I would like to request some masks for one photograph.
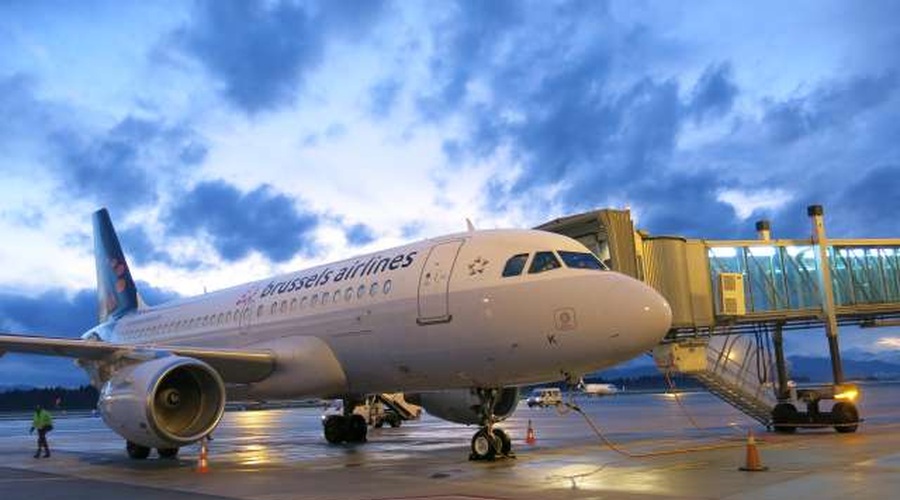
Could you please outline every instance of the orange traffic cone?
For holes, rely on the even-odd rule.
[[[206,473],[209,471],[208,466],[208,456],[207,439],[204,437],[201,441],[201,446],[199,459],[197,467],[195,472],[202,473]]]
[[[749,430],[746,448],[746,462],[745,466],[739,468],[739,470],[746,471],[764,471],[768,470],[768,467],[762,465],[761,461],[752,430]]]
[[[526,437],[526,443],[530,445],[535,444],[536,440],[534,430],[532,424],[532,422],[529,418]]]

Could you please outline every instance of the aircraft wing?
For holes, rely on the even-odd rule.
[[[179,355],[202,360],[217,370],[226,383],[249,383],[259,381],[267,377],[273,371],[275,364],[275,357],[270,351],[222,349],[181,346],[173,346],[130,344],[116,344],[98,341],[17,335],[0,335],[0,356],[6,352],[14,352],[66,357],[96,361],[100,361],[127,358],[138,360],[146,360],[168,355]]]

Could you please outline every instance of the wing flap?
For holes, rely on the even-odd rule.
[[[5,352],[11,352],[66,357],[95,361],[104,361],[124,358],[145,359],[169,355],[179,355],[202,360],[217,370],[225,382],[238,384],[257,382],[264,379],[271,374],[275,366],[275,355],[269,351],[247,351],[228,349],[204,348],[181,346],[114,344],[98,341],[17,335],[0,335],[0,355]]]

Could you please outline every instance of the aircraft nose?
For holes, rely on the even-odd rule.
[[[670,305],[662,295],[651,287],[640,281],[623,276],[623,281],[622,285],[628,289],[627,295],[631,298],[629,306],[632,320],[631,336],[641,342],[647,350],[656,346],[668,332],[672,323],[672,313]]]

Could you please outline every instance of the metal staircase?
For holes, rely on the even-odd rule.
[[[776,403],[771,374],[771,363],[765,360],[757,343],[753,337],[742,335],[729,335],[700,340],[690,340],[658,346],[653,355],[659,369],[666,373],[679,372],[687,375],[699,382],[712,393],[727,403],[766,426],[771,425],[771,413]]]

